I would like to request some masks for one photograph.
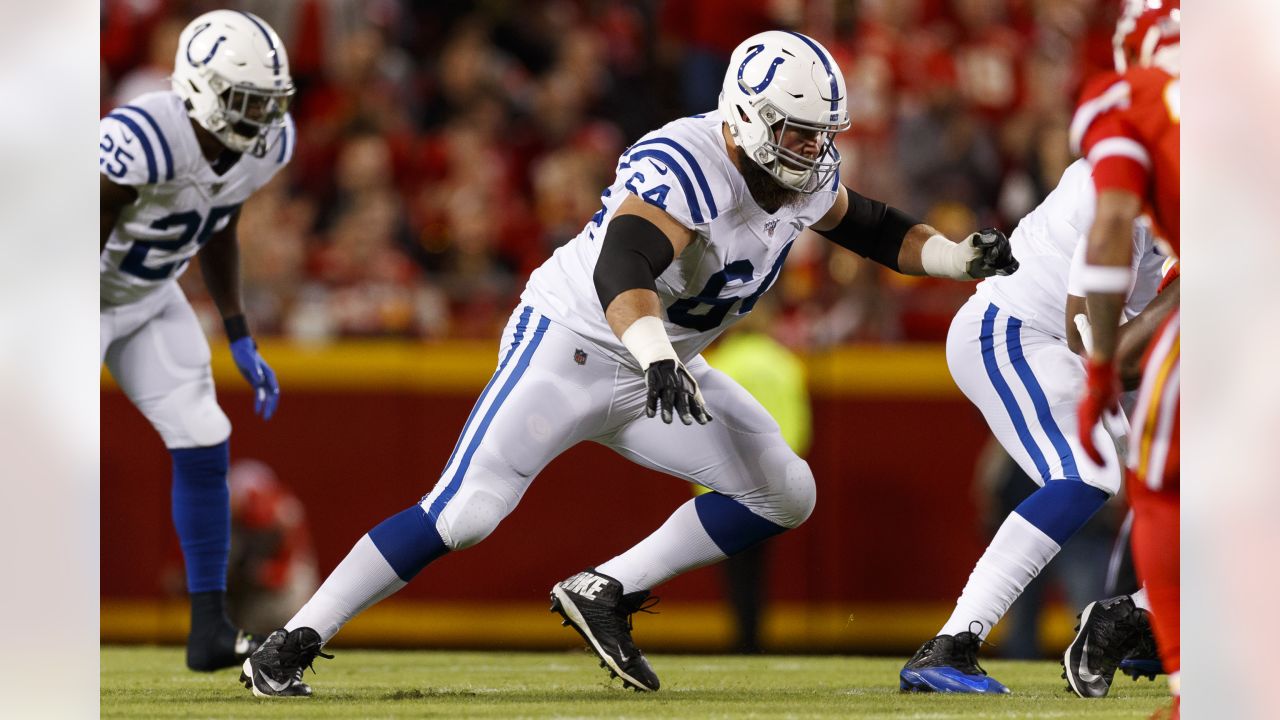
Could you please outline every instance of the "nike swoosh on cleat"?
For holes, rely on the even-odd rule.
[[[1100,675],[1095,674],[1090,671],[1087,664],[1089,656],[1089,642],[1087,636],[1082,647],[1082,653],[1079,661],[1077,670],[1082,681],[1086,683],[1093,683],[1102,679]]]
[[[259,681],[268,688],[277,693],[285,690],[291,686],[291,681],[280,683],[274,680],[250,665],[252,680],[256,686]],[[247,664],[252,661],[246,661]]]
[[[287,689],[291,686],[292,682],[278,683],[270,678],[262,675],[261,678],[269,688],[276,692],[281,692]]]

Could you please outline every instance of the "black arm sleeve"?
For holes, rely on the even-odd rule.
[[[850,204],[844,216],[836,227],[825,231],[815,231],[835,243],[860,255],[868,258],[895,271],[899,271],[898,260],[899,251],[907,232],[920,222],[901,211],[882,202],[865,197],[845,187]]]
[[[656,226],[646,219],[635,215],[621,215],[610,219],[593,275],[594,284],[603,309],[607,309],[616,296],[628,290],[640,288],[656,291],[655,280],[674,260],[674,249],[668,237]]]

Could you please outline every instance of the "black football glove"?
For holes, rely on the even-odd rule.
[[[703,426],[713,419],[706,408],[704,399],[696,382],[681,363],[668,359],[651,363],[645,371],[645,379],[647,390],[646,415],[651,418],[661,411],[662,422],[671,424],[674,411],[686,426],[695,421]]]
[[[966,272],[975,280],[995,275],[1006,276],[1011,274],[1019,268],[1019,263],[1013,255],[1009,240],[999,229],[987,228],[972,234],[964,241],[979,252],[966,266]]]

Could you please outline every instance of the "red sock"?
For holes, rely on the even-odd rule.
[[[1180,546],[1179,542],[1180,520],[1180,494],[1175,490],[1154,491],[1130,477],[1127,487],[1134,516],[1132,543],[1136,570],[1148,593],[1152,610],[1152,623],[1164,668],[1169,673],[1179,672],[1180,666]]]

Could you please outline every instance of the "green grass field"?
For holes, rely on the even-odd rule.
[[[315,663],[319,674],[306,676],[317,694],[311,699],[262,700],[238,684],[238,669],[200,675],[183,670],[181,647],[103,647],[101,654],[101,716],[105,718],[594,718],[922,718],[1144,718],[1168,702],[1163,677],[1156,683],[1119,678],[1109,698],[1085,701],[1066,692],[1056,662],[984,662],[988,671],[1014,690],[1010,696],[947,696],[904,694],[897,691],[897,672],[903,659],[858,657],[653,655],[650,659],[664,684],[660,692],[640,694],[625,690],[596,666],[594,657],[585,652],[532,653],[336,650],[337,659]]]

